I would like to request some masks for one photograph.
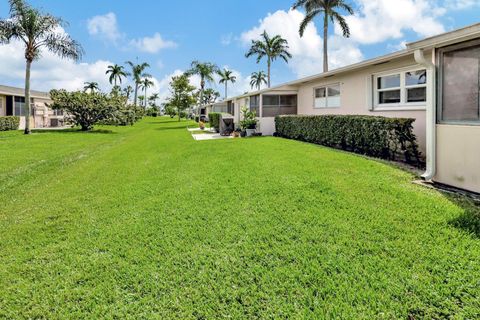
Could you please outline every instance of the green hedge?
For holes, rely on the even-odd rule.
[[[20,118],[16,116],[0,116],[0,131],[17,130],[19,127]]]
[[[342,115],[323,115],[319,116],[279,116],[275,117],[276,132],[277,136],[314,143],[370,156],[391,160],[404,160],[408,163],[415,164],[421,163],[416,137],[413,132],[413,123],[416,119],[402,118],[391,118],[372,116]]]
[[[213,127],[218,132],[220,128],[219,129],[219,124],[221,113],[212,112],[208,114],[209,124],[210,122],[210,127]]]

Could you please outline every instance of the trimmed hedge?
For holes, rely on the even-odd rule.
[[[212,112],[208,114],[208,116],[209,122],[211,127],[216,128],[214,129],[218,132],[220,129],[219,125],[221,113],[213,112]]]
[[[0,116],[0,131],[3,131],[16,130],[19,128],[20,118],[16,116]]]
[[[304,141],[375,157],[391,160],[403,160],[411,164],[421,165],[420,153],[413,130],[413,123],[416,119],[404,118],[390,118],[374,116],[340,115],[300,116],[279,116],[275,117],[276,135],[281,137]]]

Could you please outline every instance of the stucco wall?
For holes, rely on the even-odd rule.
[[[6,114],[6,101],[4,96],[0,95],[0,116],[5,116]]]
[[[356,71],[302,84],[299,88],[298,93],[298,114],[312,115],[335,114],[360,114],[377,116],[396,117],[415,118],[414,129],[417,136],[421,151],[425,155],[426,139],[426,114],[425,107],[405,107],[409,110],[401,110],[395,107],[388,110],[377,110],[371,111],[373,98],[372,77],[374,74],[399,70],[408,67],[416,68],[420,66],[415,62],[413,56],[404,58],[380,65],[366,68]],[[314,89],[320,86],[340,83],[341,87],[341,107],[321,109],[314,108]]]
[[[444,125],[437,125],[437,170],[434,180],[438,182],[464,189],[480,193],[480,126]]]
[[[259,125],[257,129],[257,131],[262,133],[262,134],[267,136],[272,135],[276,131],[275,126],[275,118],[273,117],[266,117],[262,118],[257,118],[259,121]]]

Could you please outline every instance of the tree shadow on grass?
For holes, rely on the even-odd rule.
[[[453,203],[465,211],[458,217],[448,223],[455,227],[463,230],[468,232],[480,240],[480,201],[474,199],[466,196],[453,194],[447,194],[446,198]]]
[[[167,119],[169,120],[155,121],[150,121],[144,123],[149,124],[160,125],[165,124],[178,123],[178,119]]]
[[[69,134],[116,134],[118,133],[111,130],[103,129],[96,129],[88,131],[81,131],[80,129],[74,128],[68,128],[70,129],[66,129],[38,130],[32,130],[33,133],[38,134],[56,133]]]
[[[163,131],[170,130],[187,129],[187,126],[186,125],[182,125],[180,126],[176,126],[164,127],[156,128],[155,130]]]

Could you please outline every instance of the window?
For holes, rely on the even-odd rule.
[[[260,95],[250,96],[250,103],[249,108],[251,112],[255,112],[258,117],[260,115],[259,111],[260,101]]]
[[[480,79],[480,42],[476,41],[439,50],[439,71],[441,88],[439,95],[439,112],[438,119],[442,122],[464,122],[475,124],[480,124]]]
[[[64,114],[63,110],[59,109],[54,109],[53,111],[53,115],[56,116],[63,116]]]
[[[235,106],[233,102],[232,101],[228,101],[227,104],[227,112],[228,114],[235,115],[235,108],[234,108]]]
[[[25,98],[23,97],[15,97],[14,100],[14,111],[15,116],[26,116],[27,110],[27,108],[25,104]]]
[[[340,98],[341,91],[340,86],[341,85],[337,84],[335,85],[331,85],[323,87],[315,88],[315,103],[314,108],[333,108],[340,107],[341,103]]]
[[[263,95],[263,103],[262,101],[263,108],[263,112],[262,117],[274,117],[278,115],[282,115],[297,114],[297,95]]]
[[[398,106],[409,105],[413,106],[418,105],[425,105],[426,100],[427,74],[426,69],[421,69],[405,72],[400,72],[393,74],[375,76],[375,105],[378,106],[393,107]]]

